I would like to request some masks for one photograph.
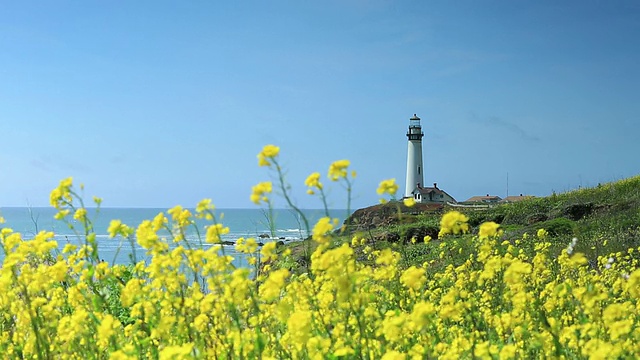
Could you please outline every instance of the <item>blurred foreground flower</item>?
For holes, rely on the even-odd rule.
[[[280,148],[277,146],[269,144],[270,145],[265,145],[262,150],[257,156],[259,161],[259,166],[270,166],[271,164],[268,159],[273,159],[279,154]]]
[[[407,197],[409,198],[404,198],[403,201],[404,205],[408,207],[413,207],[416,203],[415,199],[412,197]]]
[[[314,193],[313,187],[319,190],[323,190],[323,185],[320,181],[320,174],[319,172],[315,172],[311,174],[310,174],[305,181],[305,185],[310,188],[306,191],[311,195],[315,194]]]
[[[467,216],[457,211],[451,211],[443,215],[440,223],[441,227],[439,233],[439,237],[449,234],[455,234],[466,233],[469,229],[469,225],[467,224],[468,218]]]
[[[350,164],[349,160],[343,159],[345,160],[339,160],[334,162],[330,165],[328,173],[328,177],[333,181],[337,181],[341,178],[347,177],[347,169]]]
[[[479,237],[482,238],[494,237],[500,234],[500,225],[494,222],[485,222],[480,226],[479,233]]]
[[[262,201],[267,202],[268,198],[264,195],[272,192],[272,183],[267,181],[268,182],[262,182],[252,187],[252,193],[250,197],[251,201],[258,205]]]
[[[394,197],[398,189],[395,178],[391,178],[393,179],[387,179],[380,182],[378,187],[376,191],[378,195],[388,194]],[[382,203],[386,203],[388,201],[385,199],[380,199],[381,204]]]

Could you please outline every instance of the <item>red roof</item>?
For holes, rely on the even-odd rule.
[[[421,194],[427,194],[431,193],[438,194],[444,194],[444,190],[443,192],[441,189],[433,187],[419,187],[414,190],[414,191],[417,190]]]
[[[498,196],[495,196],[488,195],[484,196],[474,196],[466,200],[465,202],[482,202],[495,201],[499,201],[502,199]]]
[[[417,192],[421,194],[424,198],[425,194],[427,197],[429,194],[440,195],[445,195],[453,200],[453,203],[457,201],[450,195],[445,191],[441,189],[436,186],[432,187],[423,187],[419,186],[417,187],[412,192],[412,194]]]

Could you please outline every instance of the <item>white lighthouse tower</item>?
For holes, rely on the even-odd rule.
[[[420,119],[415,113],[414,116],[410,118],[410,124],[407,132],[408,142],[407,164],[405,197],[412,197],[412,191],[416,189],[417,186],[424,186],[423,175],[422,144],[422,138],[424,135],[421,128]]]

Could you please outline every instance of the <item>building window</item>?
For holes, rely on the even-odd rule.
[[[418,175],[420,175],[420,170],[421,172],[420,166],[418,166]]]

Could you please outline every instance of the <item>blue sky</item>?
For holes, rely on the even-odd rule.
[[[325,175],[331,161],[347,158],[358,173],[353,194],[355,208],[377,203],[376,187],[381,179],[396,178],[404,192],[408,119],[415,113],[422,117],[425,183],[435,182],[458,200],[488,193],[505,197],[508,172],[510,194],[545,195],[637,175],[640,171],[638,136],[640,132],[640,3],[633,1],[535,1],[294,1],[198,2],[152,1],[3,3],[0,17],[0,206],[47,206],[49,191],[67,175],[86,185],[85,196],[101,195],[105,206],[159,207],[192,206],[203,197],[212,198],[217,207],[251,208],[251,185],[269,179],[269,173],[257,166],[256,155],[265,144],[278,144],[295,200],[305,208],[321,207],[318,199],[304,194],[304,178],[315,170]],[[345,191],[335,183],[330,189],[330,207],[345,207]]]

